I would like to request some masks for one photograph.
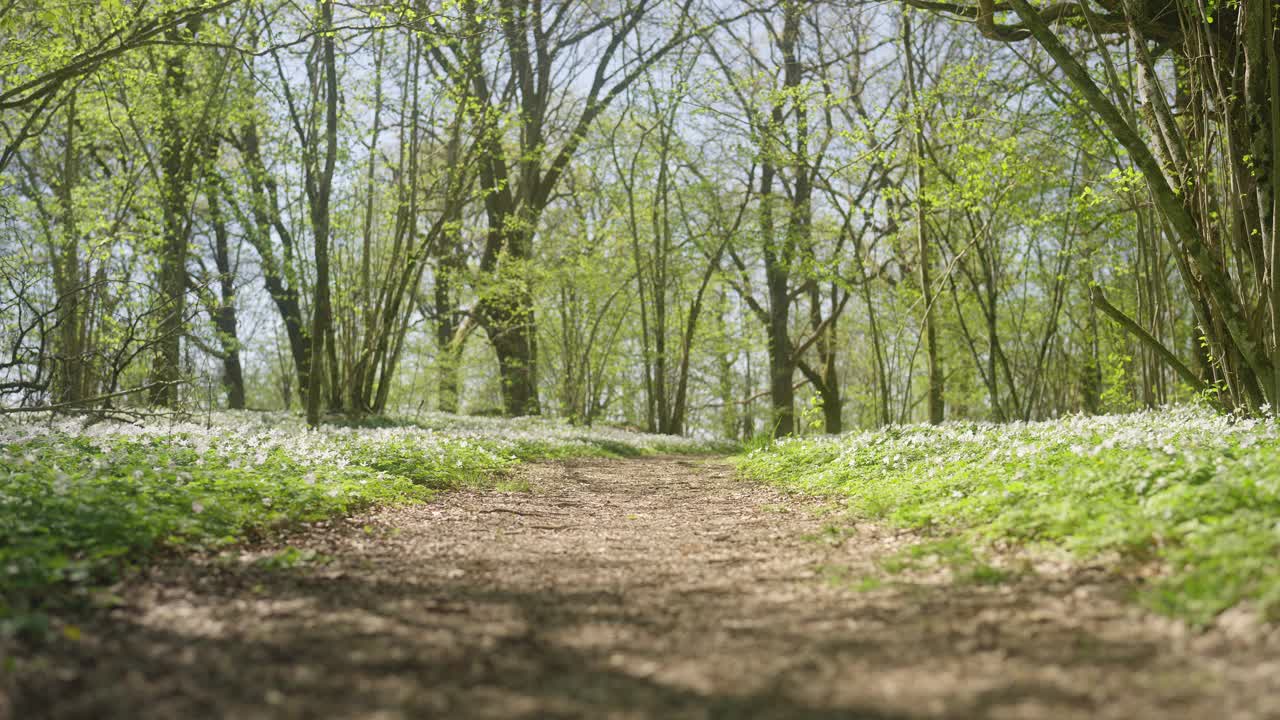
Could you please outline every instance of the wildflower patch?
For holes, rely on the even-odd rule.
[[[0,422],[0,618],[29,619],[45,605],[87,600],[96,588],[112,582],[124,569],[161,549],[216,547],[240,541],[270,529],[349,514],[373,506],[422,502],[444,489],[502,483],[501,474],[521,461],[553,457],[614,455],[621,445],[631,454],[697,451],[706,447],[697,441],[613,430],[576,428],[549,420],[529,419],[510,421],[432,415],[424,422],[382,427],[327,427],[309,431],[298,418],[282,413],[227,412],[194,422],[141,425],[102,423],[84,427],[75,417]]]
[[[902,526],[930,529],[987,543],[1006,540],[1063,548],[1081,557],[1117,556],[1158,561],[1165,571],[1142,598],[1158,610],[1204,624],[1222,611],[1243,603],[1255,607],[1269,620],[1280,619],[1280,457],[1280,426],[1275,419],[1233,418],[1190,406],[1132,414],[998,425],[968,422],[893,427],[835,437],[787,439],[739,457],[739,470],[751,478],[811,493],[840,497],[857,516],[881,518]]]

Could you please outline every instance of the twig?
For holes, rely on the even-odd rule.
[[[563,513],[545,513],[533,511],[522,511],[505,508],[480,509],[476,512],[485,514],[496,513],[507,513],[520,516],[535,516],[558,515],[563,515]]]
[[[146,391],[164,385],[177,384],[181,381],[158,381],[134,388],[119,391],[82,400],[69,401],[34,407],[0,408],[0,415],[47,412],[62,409],[81,406],[89,406],[105,400]]]

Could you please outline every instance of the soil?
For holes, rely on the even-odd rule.
[[[269,544],[201,558],[174,559],[138,574],[116,589],[118,606],[60,620],[57,641],[18,653],[7,708],[13,718],[360,718],[860,718],[868,720],[919,718],[1280,718],[1280,635],[1233,614],[1209,630],[1193,630],[1143,611],[1131,598],[1142,574],[1011,556],[997,560],[1014,572],[998,583],[973,582],[942,565],[887,576],[878,562],[921,538],[836,518],[822,502],[736,479],[724,462],[682,458],[583,460],[531,465],[521,470],[531,492],[457,491],[432,502],[315,526]]]

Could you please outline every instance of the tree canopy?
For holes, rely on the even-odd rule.
[[[478,414],[552,414],[580,424],[609,423],[664,433],[748,438],[961,418],[1023,420],[1204,399],[1226,409],[1259,413],[1280,401],[1280,251],[1274,174],[1280,165],[1280,46],[1275,3],[1113,0],[935,2],[563,0],[422,0],[351,4],[232,0],[41,3],[0,2],[0,388],[6,413],[38,408],[122,416],[217,407],[304,408],[309,421],[442,410]]]

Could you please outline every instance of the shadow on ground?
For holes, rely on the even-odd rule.
[[[699,689],[698,677],[665,679],[665,660],[686,662],[699,641],[697,628],[681,627],[677,617],[636,612],[622,595],[593,591],[513,592],[455,582],[428,585],[309,577],[297,571],[245,572],[222,577],[217,592],[201,592],[200,603],[219,608],[253,605],[254,625],[237,627],[234,611],[213,621],[193,609],[190,635],[127,619],[126,613],[89,621],[85,641],[60,644],[57,671],[29,679],[18,699],[16,718],[351,717],[551,718],[561,717],[730,718],[862,718],[873,720],[924,717],[833,700],[829,706],[813,696],[811,682],[821,679],[831,662],[852,656],[887,673],[909,670],[926,652],[936,662],[943,647],[921,645],[906,632],[898,643],[878,633],[873,641],[852,632],[812,637],[800,626],[761,625],[723,638],[710,626],[703,640],[773,657],[774,676],[741,678],[741,691]],[[1127,667],[1152,653],[1151,647],[1112,643],[1072,628],[1045,627],[1041,635],[1060,663]],[[980,691],[948,715],[973,718],[995,707],[1032,699],[1041,704],[1092,708],[1090,696],[1046,683],[1015,681]],[[638,639],[585,648],[557,640],[593,632]],[[856,625],[857,616],[801,614],[808,625]],[[882,610],[875,621],[884,626],[919,621],[920,611],[904,611],[901,618]],[[948,651],[960,661],[978,648],[958,636]],[[694,614],[732,616],[733,608],[701,607]],[[718,670],[734,673],[732,656],[706,659],[728,664]],[[715,605],[732,599],[712,596],[695,601]],[[188,567],[177,575],[208,573],[209,568]],[[925,609],[944,598],[920,598]],[[741,657],[743,673],[755,664]],[[664,660],[663,647],[678,651]]]

